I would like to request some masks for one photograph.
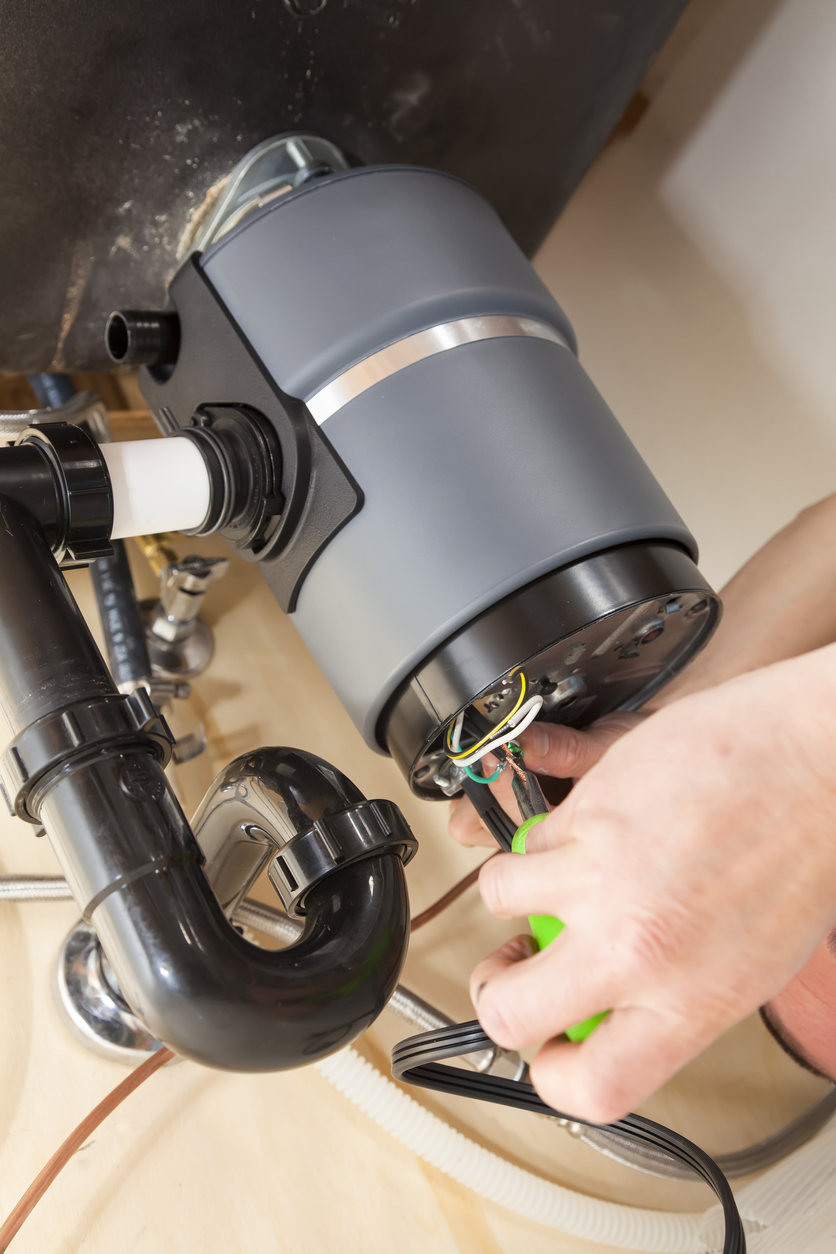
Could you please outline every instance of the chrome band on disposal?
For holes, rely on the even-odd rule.
[[[407,367],[434,355],[465,344],[497,338],[524,336],[548,340],[568,349],[569,345],[563,336],[552,327],[538,320],[506,315],[493,315],[460,319],[424,330],[392,344],[357,363],[317,392],[307,402],[307,408],[318,424],[322,424],[345,405],[379,382]]]

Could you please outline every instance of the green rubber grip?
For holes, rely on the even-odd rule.
[[[554,916],[542,915],[529,916],[529,924],[535,941],[539,950],[544,949],[558,937],[566,925]],[[583,1041],[591,1034],[602,1020],[607,1017],[610,1011],[603,1011],[591,1016],[582,1022],[567,1029],[566,1036],[573,1042]],[[512,840],[512,852],[524,854],[526,850],[526,839],[529,831],[534,824],[546,818],[547,814],[537,814],[525,820],[517,830]]]

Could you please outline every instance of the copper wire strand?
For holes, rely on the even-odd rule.
[[[61,1171],[99,1125],[141,1084],[176,1055],[164,1046],[136,1068],[122,1081],[83,1119],[66,1139],[47,1163],[26,1191],[0,1228],[0,1254],[5,1251],[29,1215]]]
[[[410,932],[417,930],[433,920],[451,905],[469,888],[476,883],[482,867],[496,855],[492,855],[457,883],[445,894],[433,904],[411,920]]]
[[[500,748],[505,751],[504,755],[508,765],[521,781],[526,784],[526,772],[517,760],[514,754],[507,750],[504,745]]]

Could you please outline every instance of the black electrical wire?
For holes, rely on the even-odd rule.
[[[441,1061],[495,1046],[476,1020],[445,1029],[422,1033],[400,1042],[392,1051],[392,1074],[397,1079],[442,1093],[490,1102],[595,1128],[604,1127],[631,1142],[661,1152],[686,1167],[712,1188],[721,1204],[725,1222],[723,1254],[746,1254],[746,1240],[741,1218],[728,1180],[713,1159],[697,1146],[679,1134],[642,1116],[630,1114],[612,1124],[600,1125],[559,1112],[544,1103],[530,1084],[443,1065]]]
[[[486,787],[480,782],[465,777],[461,782],[460,786],[473,805],[482,821],[504,851],[510,852],[516,826]],[[506,746],[494,751],[496,757],[508,762],[508,768],[512,773],[512,790],[523,821],[538,814],[549,813],[549,808],[537,777],[522,766],[511,767],[511,753]]]
[[[506,744],[493,750],[494,756],[512,772],[512,789],[523,821],[537,814],[550,812],[538,778],[524,767],[521,750]],[[466,777],[460,781],[460,787],[473,805],[482,821],[504,851],[510,852],[517,825],[509,817],[481,781]],[[466,710],[462,728],[462,733],[475,742],[493,731],[497,731],[481,713],[471,706]],[[481,772],[483,764],[475,763],[477,770]]]
[[[495,799],[489,788],[465,777],[461,782],[461,788],[473,805],[480,818],[505,852],[511,852],[512,842],[517,826],[509,817]]]

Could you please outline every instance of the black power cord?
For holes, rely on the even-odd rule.
[[[443,1093],[485,1101],[592,1127],[603,1127],[636,1144],[650,1148],[685,1166],[712,1188],[721,1204],[725,1222],[723,1254],[746,1254],[746,1241],[742,1221],[727,1179],[713,1159],[697,1146],[679,1134],[642,1116],[631,1114],[609,1125],[598,1125],[574,1116],[563,1115],[543,1102],[531,1084],[442,1065],[442,1061],[495,1046],[476,1020],[445,1029],[422,1033],[400,1042],[392,1052],[392,1074],[396,1079]]]
[[[493,796],[489,788],[466,777],[461,783],[462,790],[471,802],[480,818],[496,840],[502,850],[506,852],[511,852],[511,845],[517,826],[508,816]]]

